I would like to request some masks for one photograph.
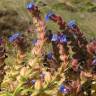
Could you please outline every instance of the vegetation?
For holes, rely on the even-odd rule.
[[[96,31],[95,33],[96,27],[96,4],[95,0],[57,0],[19,0],[0,0],[0,57],[0,96],[96,96]],[[31,7],[28,4],[33,1]],[[50,20],[48,22],[45,17]]]

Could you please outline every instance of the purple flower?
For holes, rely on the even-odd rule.
[[[66,94],[68,93],[68,89],[62,84],[59,89],[60,92]]]
[[[9,37],[9,42],[14,42],[17,38],[17,37],[21,36],[20,35],[19,31],[18,33],[16,33]]]
[[[32,3],[28,3],[26,7],[26,8],[30,10],[34,8],[34,4],[31,2]]]
[[[58,35],[57,34],[53,34],[51,41],[58,41]]]
[[[35,84],[36,80],[31,80],[32,85]]]
[[[60,35],[59,37],[58,35],[59,42],[62,43],[67,43],[67,36],[65,35]]]
[[[74,29],[72,28],[76,27],[76,21],[74,20],[72,20],[68,22],[68,27]]]
[[[55,15],[51,12],[47,12],[49,13],[45,16],[45,20],[48,21],[52,15]]]
[[[50,51],[47,55],[47,57],[50,61],[51,60],[53,55]]]

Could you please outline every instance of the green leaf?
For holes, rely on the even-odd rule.
[[[12,96],[16,96],[19,92],[20,93],[23,88],[22,85],[24,84],[22,83],[18,85],[14,92]]]

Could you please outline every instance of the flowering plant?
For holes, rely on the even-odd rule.
[[[22,59],[22,63],[17,63],[14,56],[12,55],[13,60],[10,65],[7,61],[9,65],[5,65],[7,66],[6,74],[4,77],[4,72],[1,70],[4,70],[4,59],[0,58],[1,63],[0,64],[0,81],[1,89],[0,96],[88,96],[95,96],[96,94],[96,83],[96,40],[88,41],[80,30],[78,26],[74,20],[71,21],[67,23],[63,20],[61,16],[57,16],[57,15],[50,12],[46,15],[46,20],[51,20],[58,24],[61,29],[62,27],[62,32],[55,33],[54,35],[51,30],[50,34],[46,35],[45,29],[46,27],[44,22],[41,17],[40,12],[36,10],[38,10],[38,6],[32,3],[27,4],[27,9],[30,10],[31,14],[33,17],[33,21],[35,26],[38,30],[36,34],[37,38],[32,42],[32,38],[31,40],[31,45],[32,49],[28,50],[26,53],[26,64],[22,58],[23,58],[25,53],[24,49],[28,48],[25,46],[26,44],[24,40],[26,40],[26,38],[21,36],[20,33],[13,34],[10,38],[9,36],[9,42],[14,42],[18,45],[18,50],[16,54],[18,55],[19,59]],[[0,55],[2,58],[2,53],[4,53],[1,47],[0,48]],[[51,46],[50,51],[46,51],[50,45]],[[30,34],[29,33],[27,37],[28,39]],[[33,47],[32,45],[33,42]]]

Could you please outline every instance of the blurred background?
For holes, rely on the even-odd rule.
[[[58,15],[62,16],[66,22],[73,19],[76,20],[82,31],[86,35],[88,39],[95,38],[96,38],[96,0],[33,0],[35,1],[29,0],[0,0],[0,35],[2,32],[6,32],[6,33],[10,32],[14,32],[18,31],[25,32],[29,25],[32,24],[32,19],[31,15],[27,12],[26,8],[26,4],[31,1],[34,2],[40,7],[42,16],[43,18],[44,16],[47,12],[51,10],[57,14]],[[48,29],[52,29],[54,32],[59,31],[59,27],[52,22],[50,21],[46,23]]]

